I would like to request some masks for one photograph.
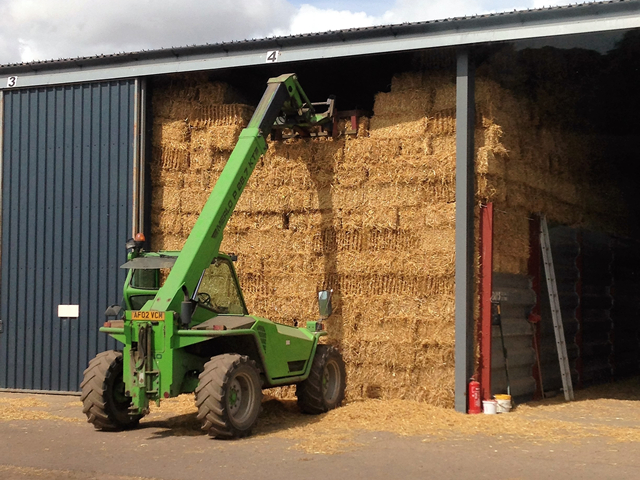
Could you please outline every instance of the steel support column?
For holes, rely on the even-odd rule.
[[[134,89],[133,162],[132,181],[133,185],[132,202],[132,238],[138,232],[144,232],[145,222],[145,183],[146,143],[146,116],[147,88],[145,79],[135,79]]]
[[[3,195],[3,170],[4,166],[3,161],[3,156],[4,124],[4,91],[0,89],[0,268],[2,264],[2,215],[3,213],[2,209],[3,201],[2,203]],[[3,332],[2,319],[0,319],[0,334]]]
[[[134,85],[134,101],[133,124],[133,149],[132,156],[133,160],[132,183],[132,231],[131,236],[134,237],[139,230],[140,222],[139,223],[140,197],[139,189],[140,177],[140,152],[139,148],[140,116],[140,81],[136,77]]]
[[[473,317],[474,253],[474,133],[475,125],[474,76],[469,49],[460,49],[457,55],[456,136],[456,222],[455,245],[456,253],[455,276],[455,410],[461,412],[467,412],[467,386],[474,369],[474,321]]]
[[[144,78],[140,80],[139,130],[139,182],[138,192],[139,204],[138,221],[139,231],[144,232],[147,225],[147,219],[145,215],[147,207],[146,202],[147,195],[146,190],[146,167],[147,153],[146,149],[147,137],[147,101],[148,97],[147,82]],[[150,231],[146,234],[150,234]]]

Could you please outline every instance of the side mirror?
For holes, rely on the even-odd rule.
[[[333,290],[324,290],[318,292],[318,302],[320,315],[321,319],[325,319],[329,317],[332,313],[332,308],[331,299]]]
[[[112,305],[107,308],[104,314],[108,317],[112,316],[119,317],[121,314],[123,310],[121,306],[116,304],[117,305]]]

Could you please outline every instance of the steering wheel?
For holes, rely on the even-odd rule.
[[[211,297],[208,293],[204,292],[199,292],[197,296],[197,298],[198,302],[207,305],[211,306],[212,305],[212,301]]]

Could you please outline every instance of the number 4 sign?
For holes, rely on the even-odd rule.
[[[11,76],[7,78],[7,88],[16,87],[18,78],[17,76]]]
[[[281,53],[280,52],[280,51],[275,50],[277,51],[268,51],[266,57],[266,63],[276,63]]]

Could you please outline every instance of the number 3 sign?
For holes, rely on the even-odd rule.
[[[7,88],[9,88],[17,86],[17,82],[18,78],[17,76],[11,76],[7,78]]]

